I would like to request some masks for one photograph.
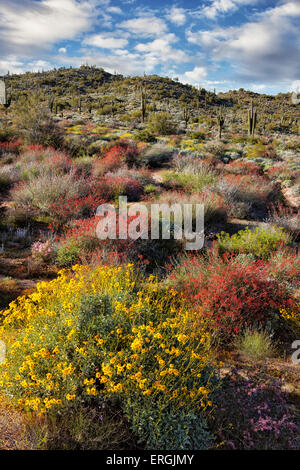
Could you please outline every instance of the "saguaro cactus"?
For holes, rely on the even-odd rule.
[[[224,127],[225,121],[224,108],[220,107],[218,116],[217,117],[219,132],[219,139],[223,138],[222,137],[222,131]]]
[[[6,111],[7,113],[7,111],[10,106],[12,101],[12,97],[7,95],[6,86],[4,80],[1,80],[0,83],[0,105],[3,105]]]
[[[54,96],[55,95],[51,94],[48,99],[48,104],[50,112],[52,113],[54,108]]]
[[[185,122],[185,126],[187,127],[190,117],[190,113],[186,105],[185,104],[183,111],[183,118]]]
[[[253,104],[253,100],[251,100],[251,107],[248,111],[248,135],[250,136],[254,136],[255,131],[257,123],[257,112]]]
[[[144,123],[146,115],[147,100],[145,91],[142,87],[141,89],[141,114],[142,122]]]
[[[5,105],[6,103],[6,86],[4,81],[2,80],[0,80],[0,105]]]

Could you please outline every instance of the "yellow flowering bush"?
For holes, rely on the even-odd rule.
[[[290,309],[281,309],[280,312],[281,317],[284,321],[285,326],[295,335],[296,335],[300,334],[300,302],[298,302],[294,308]]]
[[[210,397],[214,381],[210,355],[210,336],[206,323],[199,323],[199,316],[187,308],[180,294],[170,288],[160,288],[157,277],[151,276],[143,282],[130,264],[119,268],[103,266],[95,269],[85,266],[74,266],[71,271],[62,270],[56,280],[38,283],[35,293],[11,303],[8,310],[0,313],[0,339],[7,343],[7,362],[0,366],[0,386],[5,393],[17,400],[19,405],[42,414],[76,402],[84,404],[116,398],[128,416],[134,429],[146,446],[154,448],[207,448],[210,442],[210,436],[206,429],[202,411],[212,405]]]

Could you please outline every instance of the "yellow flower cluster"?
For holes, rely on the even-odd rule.
[[[298,302],[295,307],[296,308],[290,309],[281,309],[280,312],[281,316],[285,321],[286,325],[290,328],[295,335],[298,335],[300,332],[300,302]]]
[[[18,404],[42,414],[55,406],[64,406],[75,400],[90,400],[117,394],[123,399],[138,396],[155,401],[173,402],[175,406],[210,406],[210,334],[206,324],[193,312],[187,309],[180,295],[173,289],[160,287],[156,277],[150,276],[143,283],[131,265],[118,268],[105,266],[92,269],[86,266],[74,266],[71,271],[62,270],[54,281],[38,283],[36,292],[11,303],[8,310],[0,313],[0,339],[7,343],[7,362],[0,366],[0,385],[5,393],[16,398]]]

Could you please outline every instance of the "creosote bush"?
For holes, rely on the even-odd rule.
[[[219,253],[223,254],[227,252],[234,253],[247,253],[252,254],[258,258],[268,259],[272,253],[276,251],[281,247],[288,244],[291,240],[291,238],[289,234],[283,231],[283,229],[275,226],[271,226],[264,228],[256,227],[253,231],[248,227],[231,236],[227,233],[222,232],[217,235],[217,245]]]
[[[166,112],[162,112],[158,113],[152,113],[149,118],[148,121],[148,127],[149,131],[155,133],[153,134],[162,135],[168,135],[175,134],[176,132],[176,123],[173,118],[171,114]]]

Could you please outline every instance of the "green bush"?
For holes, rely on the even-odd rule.
[[[263,228],[257,227],[252,231],[248,227],[231,236],[227,233],[223,232],[217,235],[217,247],[220,254],[222,254],[226,252],[239,254],[240,253],[247,253],[255,255],[257,258],[268,259],[272,253],[277,251],[280,246],[289,244],[288,243],[292,240],[289,234],[282,230],[284,229],[273,226]]]
[[[146,166],[155,168],[162,166],[170,161],[173,155],[173,148],[169,146],[163,144],[155,144],[149,148],[142,154],[141,159],[142,163]]]
[[[157,141],[155,135],[148,130],[147,129],[143,129],[134,136],[134,139],[141,142],[153,143]]]
[[[56,261],[59,266],[64,267],[70,267],[78,262],[81,249],[80,243],[77,241],[72,239],[71,242],[61,246],[57,251]]]
[[[197,173],[193,172],[187,170],[182,172],[175,172],[169,171],[164,173],[163,178],[164,182],[168,183],[169,186],[173,186],[180,187],[191,192],[198,192],[203,191],[204,187],[212,185],[216,180],[216,175],[210,170],[203,167],[202,170]]]
[[[176,132],[176,124],[173,119],[172,115],[166,112],[163,112],[159,113],[152,113],[149,118],[148,123],[148,127],[149,131],[159,135],[168,135],[175,134]]]
[[[274,356],[275,352],[275,348],[273,344],[271,335],[265,331],[261,330],[251,330],[247,329],[236,341],[235,345],[239,352],[251,359],[263,359]]]

